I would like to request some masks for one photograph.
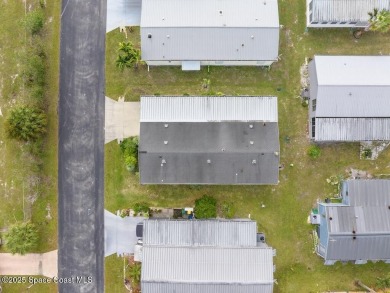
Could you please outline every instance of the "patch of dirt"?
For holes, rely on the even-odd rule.
[[[309,87],[309,82],[308,65],[308,60],[306,57],[305,60],[304,64],[301,65],[300,70],[300,79],[301,87],[304,89]]]
[[[371,142],[361,142],[360,147],[360,159],[367,160],[375,160],[379,157],[380,153],[384,151],[390,144],[390,142],[373,142],[369,141]]]
[[[345,170],[348,175],[349,173],[349,178],[352,179],[371,179],[373,178],[372,174],[368,173],[367,171],[350,168]]]

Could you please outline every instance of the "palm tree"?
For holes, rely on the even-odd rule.
[[[384,9],[380,11],[379,10],[375,8],[373,11],[368,13],[370,17],[369,22],[370,23],[369,30],[374,31],[378,31],[384,33],[388,32],[390,29],[390,11]]]
[[[121,42],[119,43],[119,47],[118,49],[119,53],[118,57],[116,61],[116,66],[122,70],[127,67],[128,68],[132,67],[133,65],[136,69],[138,68],[140,64],[144,64],[141,58],[141,51],[137,48],[135,48],[133,44],[130,42]]]
[[[130,267],[129,272],[130,278],[131,278],[134,285],[138,285],[140,281],[141,277],[141,265],[137,263],[134,264],[134,265]]]
[[[17,253],[23,255],[27,252],[31,251],[37,246],[38,240],[38,232],[34,224],[29,222],[25,222],[27,223],[16,224],[10,227],[9,231],[5,235],[5,245],[11,252],[13,254]]]

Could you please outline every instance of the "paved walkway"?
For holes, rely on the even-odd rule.
[[[107,143],[117,139],[117,140],[121,141],[125,138],[133,136],[138,136],[140,131],[140,102],[125,102],[124,98],[120,98],[116,101],[110,98],[106,97],[105,102],[105,143]]]
[[[23,256],[19,255],[13,255],[9,253],[0,253],[0,275],[42,275],[48,277],[53,277],[57,276],[57,264],[58,254],[56,250],[50,252],[41,254],[27,254]]]

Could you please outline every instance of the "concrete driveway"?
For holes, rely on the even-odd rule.
[[[22,256],[20,255],[13,255],[9,253],[0,253],[0,275],[42,275],[51,278],[57,276],[58,272],[57,266],[58,260],[58,252],[59,251],[55,250],[50,252],[41,254],[27,254]]]

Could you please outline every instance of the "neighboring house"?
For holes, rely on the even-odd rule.
[[[309,64],[310,93],[309,114],[309,132],[310,138],[317,142],[338,141],[386,141],[390,139],[390,56],[316,56]]]
[[[199,292],[208,293],[273,293],[273,274],[274,270],[273,259],[275,252],[272,248],[267,246],[258,236],[256,222],[244,220],[144,220],[142,256],[141,289],[143,293]]]
[[[158,97],[150,96],[141,98],[139,157],[140,184],[277,184],[279,171],[279,143],[277,101],[277,97]]]
[[[278,59],[279,32],[278,0],[243,0],[239,2],[232,0],[143,0],[141,16],[141,47],[142,59],[149,65],[181,65],[183,70],[199,70],[201,65],[235,65],[268,66]]]
[[[353,27],[360,28],[368,27],[369,23],[369,17],[368,13],[373,11],[375,7],[380,10],[384,9],[389,10],[390,8],[390,0],[307,0],[307,27],[312,28],[329,28],[342,27],[349,28]]]
[[[320,223],[319,228],[319,242],[317,246],[317,253],[325,259],[325,264],[329,265],[333,264],[337,261],[355,261],[356,264],[365,264],[368,260],[377,261],[381,260],[390,263],[390,180],[377,180],[371,179],[365,180],[362,179],[358,180],[347,180],[342,183],[341,193],[342,203],[319,203],[318,211],[318,215]]]

